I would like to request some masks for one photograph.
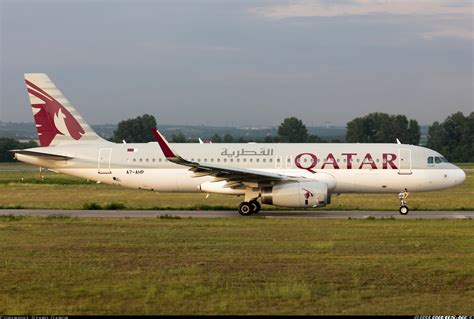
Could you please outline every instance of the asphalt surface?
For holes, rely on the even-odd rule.
[[[41,210],[19,209],[1,209],[0,215],[17,215],[40,216],[47,216],[57,214],[75,217],[107,218],[111,217],[116,218],[155,218],[166,215],[184,218],[250,218],[241,216],[235,211],[182,211],[164,210],[160,211],[128,210]],[[459,219],[474,218],[474,211],[410,211],[408,215],[401,215],[396,211],[263,211],[257,214],[251,216],[260,216],[268,218],[324,218],[338,219],[359,218],[363,219],[368,217],[381,218],[414,219]]]

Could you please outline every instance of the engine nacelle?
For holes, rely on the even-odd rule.
[[[261,193],[262,203],[278,206],[299,208],[312,207],[324,207],[329,201],[330,196],[328,194],[328,185],[323,182],[309,181],[307,182],[291,182],[263,188]]]

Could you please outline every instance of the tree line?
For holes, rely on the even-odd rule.
[[[419,145],[421,136],[419,123],[414,119],[409,119],[404,115],[391,115],[379,112],[375,112],[362,117],[356,118],[347,123],[345,140],[349,143],[395,143],[397,139],[404,144]],[[435,122],[429,128],[426,146],[439,152],[452,162],[474,162],[474,112],[465,117],[461,111],[447,117],[443,123]],[[277,135],[269,135],[261,139],[253,140],[248,140],[243,137],[235,137],[228,133],[221,136],[217,133],[210,137],[209,141],[216,143],[244,143],[249,142],[272,143],[321,143],[328,142],[315,135],[310,135],[303,121],[294,117],[284,119],[278,128]],[[118,127],[114,134],[113,140],[117,142],[124,140],[128,142],[148,142],[153,141],[152,135],[148,133],[152,127],[156,127],[156,119],[151,115],[144,116],[120,122]],[[175,143],[189,143],[198,142],[197,137],[188,137],[179,132],[171,135],[170,142]],[[335,139],[329,142],[340,142]]]
[[[397,138],[405,144],[419,145],[421,136],[418,122],[413,119],[409,119],[404,115],[390,115],[385,113],[375,112],[362,117],[356,118],[347,123],[347,127],[345,139],[349,143],[395,143]],[[434,122],[429,128],[426,146],[439,152],[452,162],[474,162],[474,111],[465,117],[461,111],[448,116],[442,123]],[[248,140],[243,137],[235,137],[228,133],[222,136],[217,133],[210,137],[210,141],[214,143],[245,143],[249,142],[272,143],[319,143],[328,142],[315,135],[309,134],[307,129],[303,122],[295,117],[284,118],[278,128],[276,136],[270,135],[258,140]],[[145,115],[119,122],[111,141],[119,143],[123,141],[130,143],[143,143],[155,141],[149,129],[157,126],[156,120],[153,115],[145,114]],[[7,150],[36,147],[37,143],[33,141],[22,143],[10,138],[0,138],[0,162],[13,161],[13,156]],[[175,143],[189,143],[198,142],[197,137],[188,137],[179,132],[171,135],[170,142]],[[335,139],[329,142],[340,142]]]

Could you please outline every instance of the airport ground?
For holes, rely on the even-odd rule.
[[[440,192],[412,194],[411,205],[432,210],[442,209],[455,214],[466,212],[466,218],[447,219],[383,218],[273,218],[272,214],[291,214],[283,211],[269,212],[250,218],[196,218],[167,213],[166,206],[217,209],[221,205],[233,210],[235,198],[212,196],[206,200],[203,194],[181,197],[95,184],[53,173],[46,173],[42,182],[37,171],[23,172],[0,166],[0,205],[4,208],[18,205],[22,208],[61,208],[71,212],[87,203],[95,203],[101,207],[132,208],[155,214],[154,218],[109,217],[72,217],[60,212],[43,216],[19,216],[8,213],[0,217],[0,313],[7,314],[39,313],[44,314],[408,314],[474,314],[474,220],[467,216],[474,206],[474,175],[470,171],[464,185]],[[333,199],[339,210],[357,209],[356,213],[365,214],[373,207],[380,207],[381,214],[398,206],[397,199],[389,195],[370,196],[342,195]],[[409,216],[425,213],[412,211]]]
[[[240,197],[212,194],[207,199],[205,194],[183,194],[161,193],[129,189],[120,187],[101,184],[47,171],[41,173],[42,179],[36,167],[22,164],[1,164],[0,169],[0,208],[59,209],[95,209],[164,210],[230,210],[235,211],[242,198]],[[465,182],[457,187],[441,191],[420,193],[411,193],[408,203],[412,211],[421,210],[451,210],[455,211],[474,210],[474,164],[467,164],[463,166],[467,171],[467,177]],[[342,194],[338,196],[333,196],[331,204],[324,208],[315,210],[354,210],[397,211],[399,206],[398,197],[394,194]],[[275,207],[263,205],[263,210],[275,210]]]
[[[434,314],[473,314],[474,308],[474,219],[434,220],[356,219],[180,218],[74,218],[55,215],[47,217],[0,216],[0,313],[7,314],[39,313],[44,314]]]

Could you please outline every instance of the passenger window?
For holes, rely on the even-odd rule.
[[[441,158],[439,157],[435,157],[435,163],[437,164],[442,163]]]
[[[433,164],[434,162],[433,163],[433,158],[431,155],[429,158],[428,156],[427,163],[429,164]]]

